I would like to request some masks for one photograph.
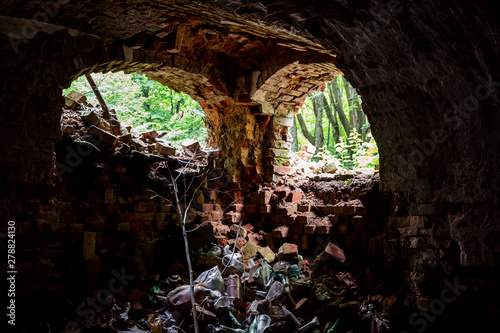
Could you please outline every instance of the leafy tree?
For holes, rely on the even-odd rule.
[[[120,121],[125,125],[133,126],[135,131],[140,132],[151,129],[167,132],[165,138],[178,147],[182,141],[188,138],[203,142],[207,135],[204,123],[204,115],[200,105],[189,96],[183,93],[179,93],[143,75],[135,73],[130,75],[121,73],[92,74],[109,108],[114,108]],[[90,103],[94,105],[98,103],[84,76],[72,82],[70,87],[62,92],[66,94],[73,89],[86,95]]]
[[[368,121],[362,109],[362,100],[357,92],[343,76],[338,76],[331,82],[327,83],[325,91],[310,95],[306,100],[304,109],[296,116],[291,132],[295,142],[292,146],[293,151],[297,151],[301,145],[307,142],[315,146],[317,150],[316,159],[337,158],[345,168],[350,169],[357,167],[373,166],[378,163],[378,151],[375,141],[371,135]]]

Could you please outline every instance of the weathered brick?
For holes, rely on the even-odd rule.
[[[349,205],[346,205],[342,207],[342,214],[347,215],[355,215],[355,208],[357,207]]]
[[[327,215],[334,214],[334,206],[332,205],[326,205],[325,208],[325,214]]]
[[[156,204],[151,202],[145,203],[147,202],[140,202],[135,204],[134,209],[135,212],[152,212],[156,211]]]
[[[131,229],[130,223],[118,223],[117,226],[117,231],[130,231]],[[165,226],[166,227],[167,223]]]
[[[304,233],[307,234],[314,234],[316,229],[316,225],[305,225],[304,228]]]
[[[271,213],[272,209],[272,206],[270,205],[259,205],[259,213],[263,214],[267,214]]]
[[[310,218],[308,215],[298,215],[296,218],[295,222],[298,224],[308,224],[308,222]]]
[[[318,234],[330,234],[332,227],[333,226],[327,225],[319,225],[318,227],[317,225],[316,232]]]
[[[302,192],[300,191],[292,191],[288,196],[286,200],[288,202],[292,202],[294,203],[299,201],[302,197]]]
[[[259,192],[259,204],[264,205],[268,205],[272,196],[273,192],[268,190],[264,190],[264,191]]]
[[[68,227],[68,233],[83,233],[84,231],[84,224],[69,224]]]
[[[272,237],[275,238],[286,238],[288,235],[289,231],[289,227],[285,226],[280,226],[272,231]]]
[[[347,232],[347,225],[338,225],[336,226],[337,228],[337,233],[342,234],[346,234]]]
[[[296,244],[290,243],[285,243],[279,248],[278,255],[280,260],[291,260],[296,257],[297,257],[298,253],[298,247]]]
[[[248,213],[252,214],[256,214],[258,211],[258,206],[254,204],[246,204],[245,207],[245,211]]]
[[[301,212],[307,212],[311,211],[311,205],[301,205],[299,206],[298,207],[298,211]]]

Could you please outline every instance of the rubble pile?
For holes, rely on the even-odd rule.
[[[355,277],[345,269],[346,258],[344,252],[332,242],[315,259],[301,257],[295,244],[284,243],[276,253],[248,242],[240,250],[235,244],[222,246],[214,242],[197,251],[197,269],[201,272],[194,282],[194,297],[201,332],[263,333],[268,332],[342,332],[359,331],[384,332],[390,330],[391,325],[386,313],[396,301],[395,296],[387,297],[378,296],[370,298],[363,295]],[[89,323],[82,323],[85,332],[193,332],[190,285],[179,276],[174,275],[162,279],[158,276],[110,303],[110,309]]]
[[[130,126],[123,126],[117,118],[115,111],[111,108],[109,118],[105,119],[103,109],[99,106],[94,106],[88,103],[85,95],[72,90],[65,98],[65,105],[63,109],[61,120],[61,128],[64,136],[71,139],[75,142],[89,144],[98,153],[126,159],[138,159],[152,163],[163,161],[177,161],[184,165],[188,163],[194,166],[200,166],[204,164],[208,154],[215,150],[202,147],[198,142],[191,140],[184,143],[181,150],[174,147],[167,141],[162,139],[167,133],[154,130],[138,133]]]

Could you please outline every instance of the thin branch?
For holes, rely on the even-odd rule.
[[[195,302],[194,289],[193,272],[190,254],[188,239],[186,229],[187,208],[186,206],[186,211],[182,212],[178,195],[178,190],[177,185],[171,172],[168,167],[169,174],[173,184],[175,197],[180,218],[182,222],[182,229],[185,247],[185,251],[188,268],[189,274],[191,300],[192,310],[192,314],[194,322],[194,329],[195,333],[199,333],[199,327],[197,317],[196,307]]]

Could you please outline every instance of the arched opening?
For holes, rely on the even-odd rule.
[[[181,148],[181,143],[189,139],[197,141],[204,145],[207,135],[204,120],[205,116],[200,105],[188,95],[181,92],[177,92],[143,75],[135,73],[127,74],[122,72],[115,73],[93,74],[93,79],[108,108],[113,109],[118,119],[122,125],[130,129],[131,134],[138,136],[144,132],[154,130],[172,145]],[[66,96],[73,91],[79,92],[87,97],[87,102],[96,107],[99,103],[85,76],[82,76],[72,82],[71,86],[62,92]]]
[[[330,164],[328,172],[333,172],[334,165],[348,170],[356,168],[374,168],[379,166],[378,153],[378,148],[371,132],[370,125],[362,108],[362,98],[343,75],[337,75],[332,82],[326,82],[325,90],[311,93],[305,101],[303,107],[294,119],[294,124],[290,131],[293,138],[291,152],[301,152],[298,156],[308,160],[312,157],[310,152],[314,151],[313,160],[323,162],[325,166]],[[320,167],[322,163],[315,167]]]
[[[153,252],[155,238],[175,220],[167,205],[137,190],[146,182],[130,183],[126,173],[95,172],[99,180],[88,184],[86,201],[53,196],[54,143],[60,139],[59,110],[63,104],[60,88],[82,74],[115,70],[140,72],[196,97],[207,116],[212,143],[221,148],[217,166],[224,192],[249,201],[229,206],[210,188],[200,200],[200,219],[222,215],[234,225],[249,220],[259,228],[246,233],[259,242],[267,235],[279,246],[289,241],[303,251],[316,252],[316,245],[331,241],[345,247],[348,263],[365,263],[373,268],[361,270],[360,278],[377,293],[372,300],[398,318],[395,329],[407,330],[409,316],[428,328],[477,330],[476,325],[490,325],[498,312],[497,306],[481,297],[499,289],[494,269],[498,242],[489,241],[498,211],[498,115],[490,111],[498,108],[498,22],[493,5],[486,2],[424,4],[372,1],[361,6],[343,1],[266,4],[249,1],[186,2],[182,1],[132,4],[128,2],[102,3],[85,6],[68,2],[49,12],[47,6],[9,1],[1,4],[2,14],[0,54],[5,97],[1,103],[4,127],[0,139],[5,151],[0,171],[3,217],[18,222],[20,270],[18,304],[29,304],[34,318],[45,307],[47,296],[58,296],[63,309],[69,290],[83,290],[81,286],[105,284],[113,265],[147,266],[145,257]],[[351,187],[327,178],[317,180],[329,186],[281,186],[294,175],[289,163],[291,117],[309,93],[339,73],[338,66],[361,92],[380,150],[382,183],[375,179]],[[342,313],[352,305],[346,297],[318,288],[309,307],[326,304],[319,313]],[[443,290],[454,282],[468,284],[467,297],[460,296],[441,316]],[[228,225],[217,230],[217,242],[226,240],[238,238]],[[324,272],[328,277],[349,283],[349,278],[332,270]],[[61,314],[52,307],[30,323]],[[408,303],[423,309],[414,317],[411,311],[399,311]],[[351,253],[368,254],[370,260],[356,261]],[[368,323],[383,329],[385,316]],[[435,313],[427,319],[429,305]],[[344,323],[342,330],[353,330]]]

